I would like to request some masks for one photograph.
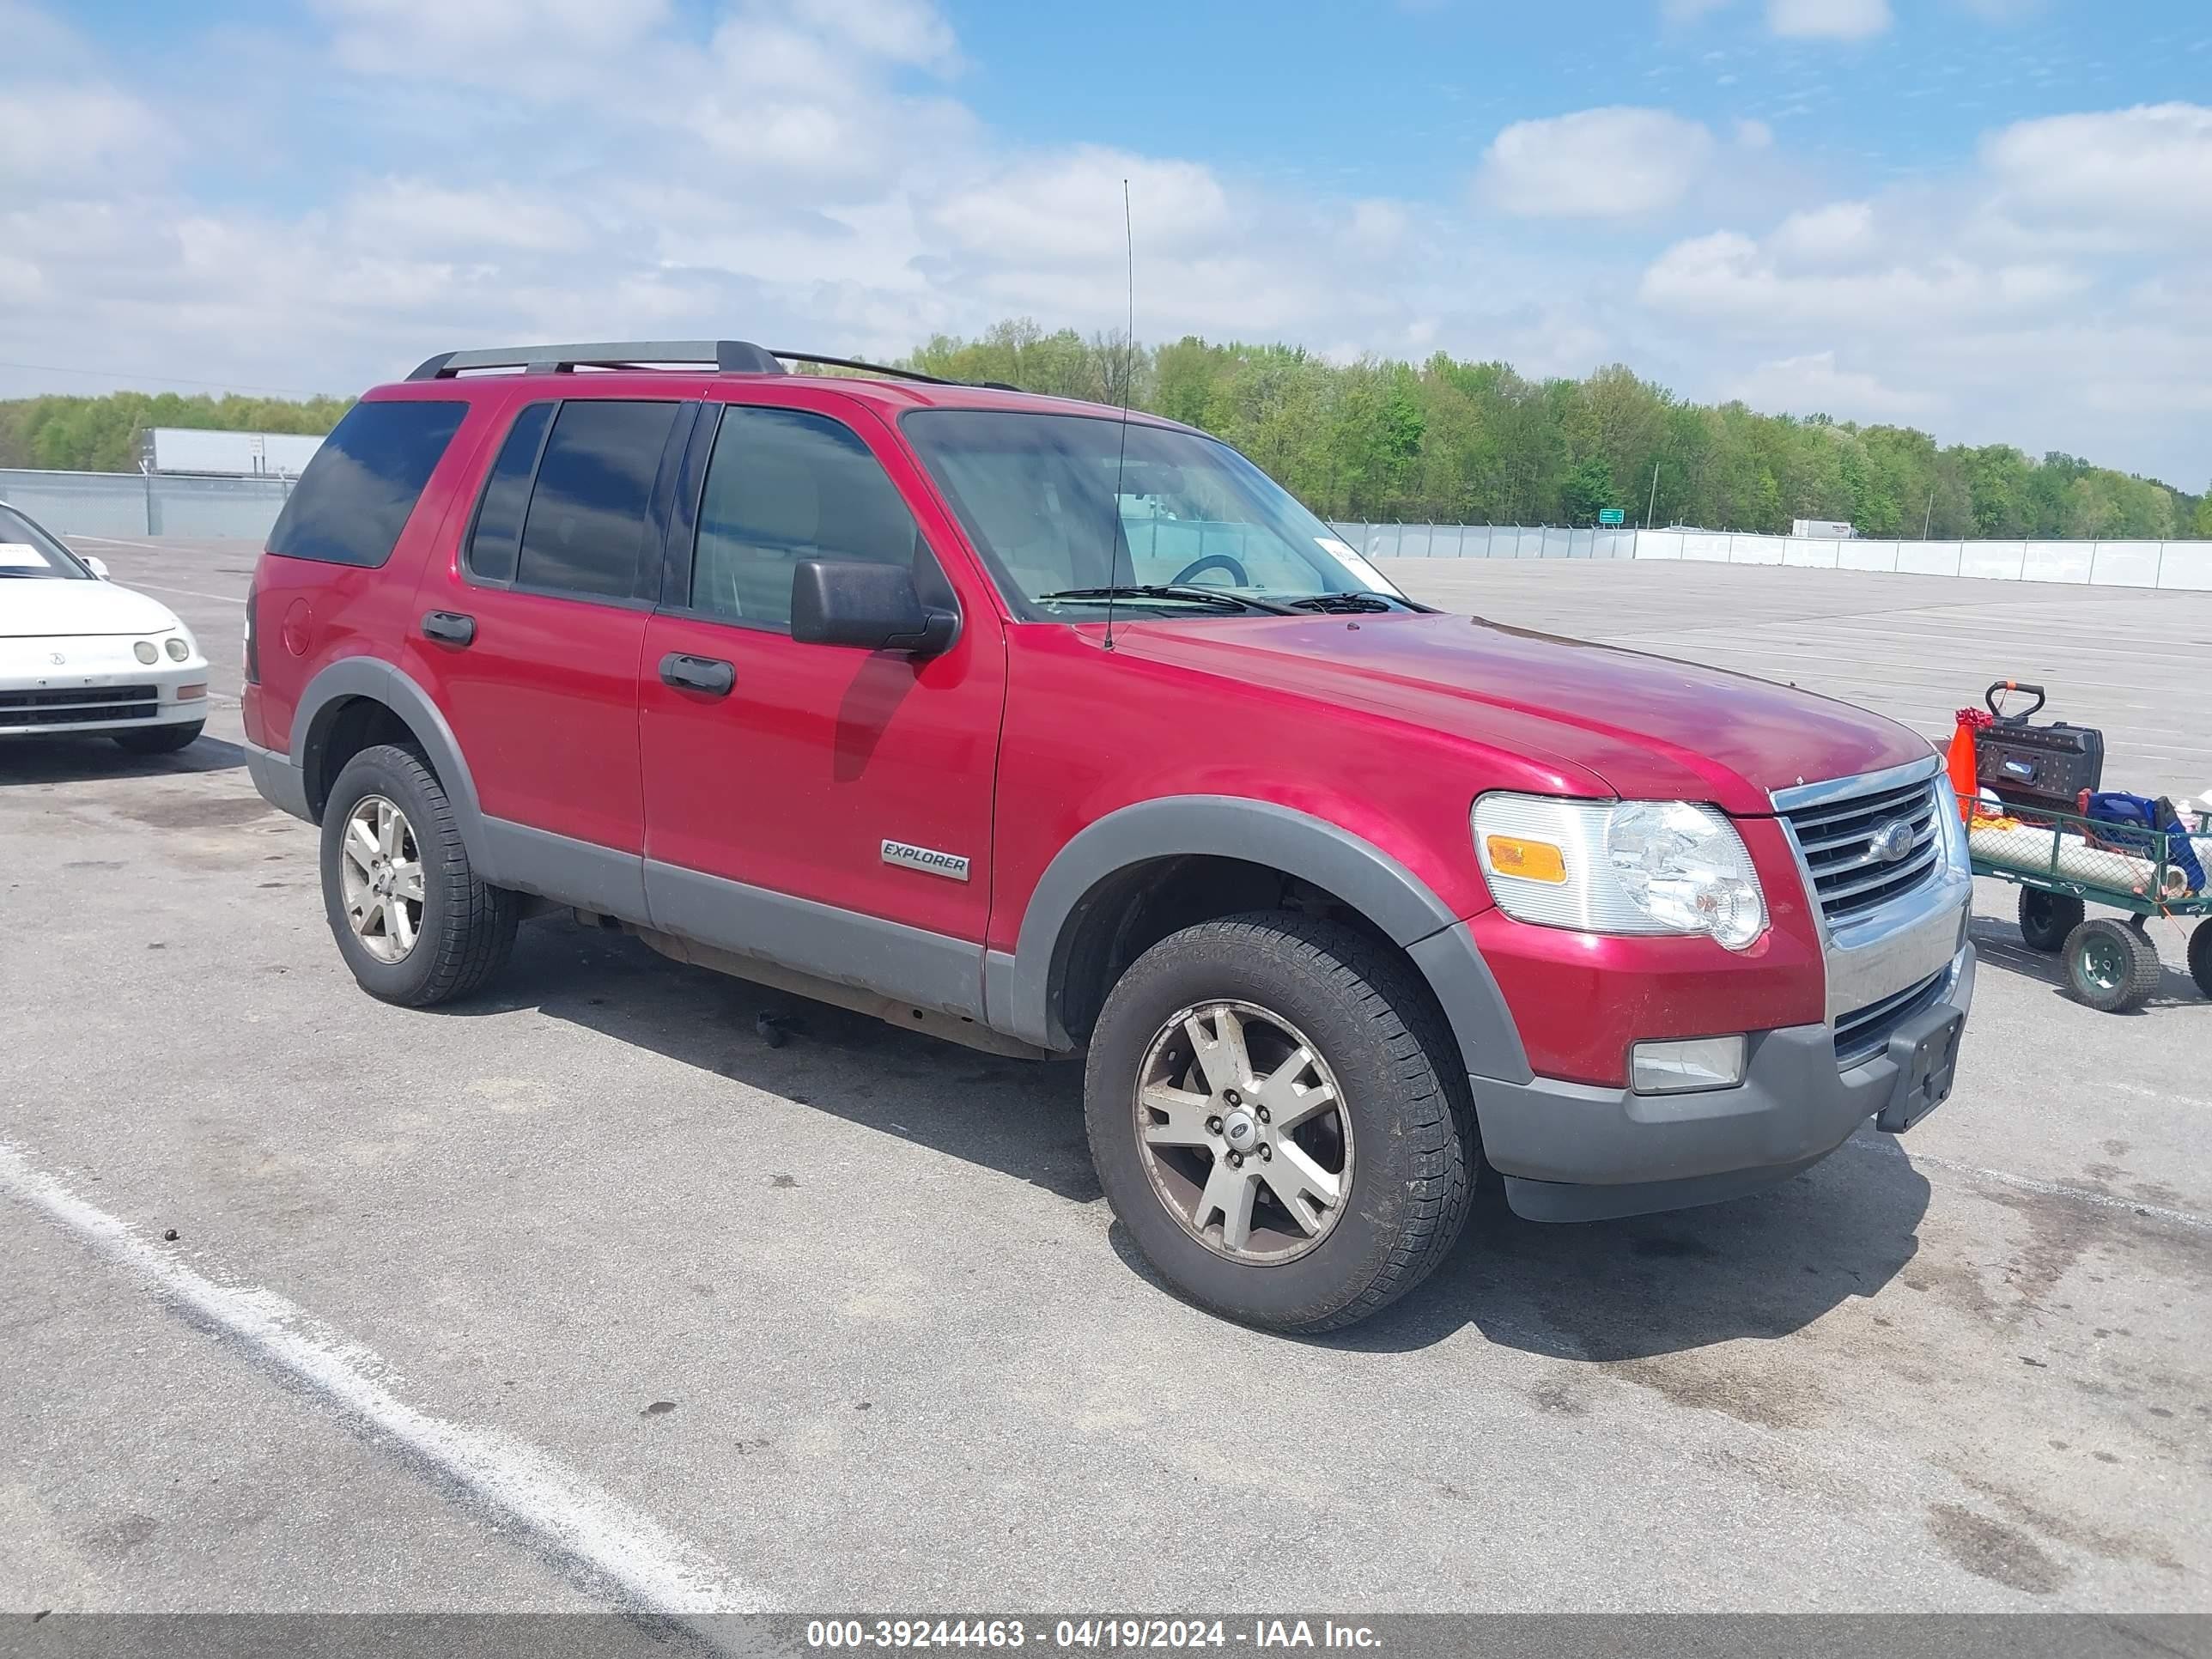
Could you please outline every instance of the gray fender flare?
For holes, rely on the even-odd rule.
[[[1471,1071],[1522,1081],[1531,1075],[1509,1010],[1465,923],[1402,863],[1371,843],[1323,819],[1274,803],[1239,797],[1204,795],[1159,799],[1122,808],[1088,825],[1061,848],[1040,878],[1024,914],[1013,955],[994,951],[986,958],[987,1001],[991,1024],[1039,1046],[1065,1051],[1075,1046],[1051,1006],[1062,951],[1087,896],[1115,872],[1151,860],[1174,855],[1215,855],[1268,865],[1327,890],[1358,909],[1412,957],[1438,998]]]
[[[486,839],[476,787],[453,730],[427,691],[401,668],[380,658],[356,657],[334,661],[315,675],[299,698],[293,720],[290,763],[306,780],[313,777],[321,764],[320,747],[328,738],[334,707],[350,696],[368,697],[384,704],[406,722],[416,738],[444,789],[471,860],[482,867]]]

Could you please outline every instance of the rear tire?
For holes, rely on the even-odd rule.
[[[2187,961],[2190,972],[2201,994],[2212,999],[2212,920],[2201,921],[2191,934],[2187,951]]]
[[[1199,923],[1147,950],[1114,987],[1091,1036],[1085,1108],[1092,1155],[1111,1207],[1146,1261],[1185,1297],[1228,1318],[1279,1331],[1316,1332],[1350,1326],[1420,1284],[1451,1249],[1465,1221],[1477,1152],[1467,1077],[1440,1011],[1409,963],[1388,947],[1346,927],[1277,911]]]
[[[508,959],[520,914],[515,894],[480,880],[471,869],[451,805],[435,775],[415,752],[380,744],[358,752],[341,771],[323,812],[320,863],[326,915],[343,957],[363,989],[381,1000],[404,1006],[427,1006],[471,994],[483,987]]]
[[[2069,983],[2078,997],[2089,1006],[2106,1012],[2124,1012],[2139,1006],[2159,985],[2160,963],[2152,940],[2134,928],[2106,917],[2086,921],[2072,931],[2066,942],[2064,957]]]
[[[203,734],[204,720],[185,723],[174,723],[135,730],[118,731],[111,734],[114,742],[128,753],[147,757],[182,751]]]
[[[2023,886],[2019,892],[2018,919],[2024,942],[2032,949],[2051,954],[2062,951],[2069,936],[2085,919],[2085,905],[2080,897],[2051,893],[2038,888]]]

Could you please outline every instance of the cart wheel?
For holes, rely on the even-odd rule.
[[[2152,941],[2128,926],[2105,917],[2082,921],[2067,938],[2063,952],[2069,981],[2076,995],[2091,1007],[2107,1013],[2129,1011],[2142,1004],[2158,984],[2161,967]]]
[[[2191,934],[2187,951],[2187,960],[2190,971],[2200,992],[2208,997],[2212,997],[2212,918],[2201,921]]]
[[[2043,952],[2059,952],[2070,933],[2084,921],[2084,902],[2077,896],[2054,894],[2040,889],[2022,886],[2019,896],[2018,921],[2026,945]]]

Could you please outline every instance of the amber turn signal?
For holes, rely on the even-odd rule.
[[[1490,865],[1494,873],[1553,884],[1563,884],[1567,878],[1563,850],[1553,843],[1493,833],[1486,838],[1486,849]]]

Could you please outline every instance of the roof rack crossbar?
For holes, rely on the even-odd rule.
[[[916,370],[837,356],[807,352],[771,349],[771,355],[777,359],[812,365],[842,368],[933,385],[954,386],[968,384]]]
[[[448,379],[473,369],[516,368],[541,373],[570,372],[579,368],[629,368],[641,363],[708,364],[722,372],[772,374],[786,373],[776,356],[750,342],[734,340],[691,340],[562,343],[463,350],[439,354],[426,360],[407,377],[411,381]]]

